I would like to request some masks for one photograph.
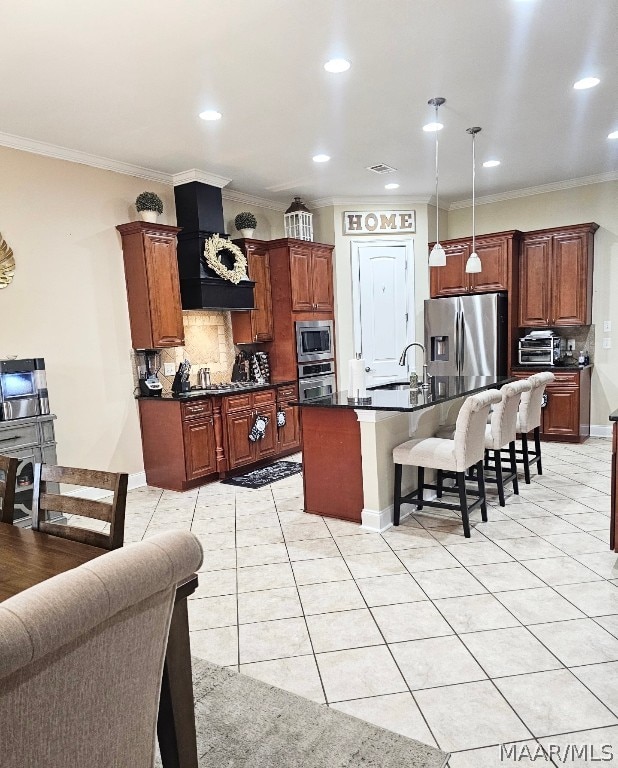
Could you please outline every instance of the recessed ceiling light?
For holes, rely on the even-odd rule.
[[[607,138],[610,139],[618,139],[618,130],[614,131],[609,133]]]
[[[341,73],[346,71],[351,67],[350,62],[344,59],[340,58],[336,58],[328,61],[324,64],[324,69],[331,73]]]
[[[498,160],[490,160],[483,162],[483,167],[490,168],[496,167],[500,165],[500,161]]]
[[[329,155],[323,154],[318,154],[312,157],[313,161],[317,163],[322,163],[327,162],[331,159]]]
[[[400,185],[397,183],[389,183],[385,185],[385,189],[390,190],[399,188]]]
[[[443,129],[444,125],[438,122],[431,122],[423,126],[423,131],[428,132],[435,132]]]
[[[222,115],[221,113],[215,110],[207,110],[200,113],[199,116],[202,119],[206,121],[215,121],[221,119]]]
[[[587,89],[594,87],[600,83],[600,79],[596,77],[586,77],[574,83],[573,88],[578,90]]]

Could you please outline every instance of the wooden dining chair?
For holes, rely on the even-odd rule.
[[[125,513],[128,477],[127,473],[115,473],[42,464],[36,464],[34,474],[32,528],[39,531],[110,550],[118,549],[123,546]],[[106,490],[113,493],[111,502],[94,500],[71,495],[63,495],[47,492],[47,483],[59,483]],[[92,530],[73,525],[50,522],[47,518],[50,511],[71,515],[76,515],[103,521],[110,524],[109,533]]]
[[[14,507],[15,489],[18,459],[0,455],[0,500],[1,504],[0,517],[0,522],[12,524],[14,515]]]

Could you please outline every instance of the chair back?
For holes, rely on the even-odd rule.
[[[160,689],[168,634],[177,585],[197,571],[202,561],[202,548],[194,534],[174,530],[102,555],[78,567],[47,580],[0,603],[0,720],[2,724],[2,768],[63,768],[82,766],[152,766]]]
[[[527,380],[531,385],[530,391],[522,393],[518,417],[518,422],[519,430],[522,434],[526,434],[541,425],[541,413],[543,397],[547,384],[555,380],[554,374],[550,372],[542,372],[540,373],[531,375]]]
[[[14,508],[15,488],[18,460],[15,458],[0,455],[0,502],[1,506],[0,513],[0,522],[12,524],[14,516]]]
[[[491,389],[467,397],[459,412],[456,423],[454,437],[454,452],[457,472],[463,472],[484,458],[485,446],[485,434],[487,423],[487,417],[491,406],[501,401],[501,394],[499,390]]]
[[[504,385],[501,389],[501,400],[494,408],[491,414],[491,441],[493,450],[499,450],[503,447],[508,445],[516,439],[517,416],[522,394],[531,390],[531,384],[528,379],[524,379]]]
[[[127,473],[114,473],[42,464],[35,464],[32,523],[33,529],[110,550],[122,547],[124,539],[124,524],[128,477]],[[111,492],[111,501],[100,501],[69,495],[63,495],[47,492],[47,482],[60,483],[98,489]],[[70,524],[65,525],[50,522],[47,518],[50,511],[94,519],[110,524],[109,533],[93,530]]]

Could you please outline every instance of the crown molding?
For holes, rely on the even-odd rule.
[[[391,207],[395,205],[403,206],[418,205],[426,205],[430,203],[431,197],[429,196],[406,197],[387,195],[379,197],[337,197],[323,198],[312,200],[307,203],[308,207],[315,209],[334,206],[372,206],[376,205],[381,206],[390,205]]]
[[[173,186],[177,186],[182,184],[196,181],[220,188],[224,187],[233,180],[210,172],[203,171],[199,169],[191,169],[186,171],[175,174],[171,177]]]
[[[475,205],[482,205],[551,192],[618,180],[618,172],[607,172],[607,173],[556,182],[492,195],[477,197],[475,201]],[[455,201],[450,204],[448,211],[472,207],[472,198],[463,200]]]
[[[285,212],[289,204],[280,203],[280,202],[241,192],[231,189],[225,189],[222,193],[223,199],[244,204],[256,206],[266,209],[273,210],[279,212]]]
[[[48,143],[25,138],[5,133],[0,133],[0,145],[10,148],[89,166],[162,183],[168,185],[172,183],[172,176],[169,174],[135,165]]]

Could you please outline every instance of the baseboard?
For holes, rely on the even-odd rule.
[[[92,500],[98,500],[111,495],[111,493],[103,489],[91,488],[85,488],[83,487],[76,490],[70,491],[63,495],[71,496],[75,496]],[[146,480],[145,471],[129,474],[128,479],[128,490],[132,490],[146,485]]]
[[[372,532],[381,533],[393,526],[393,504],[382,510],[374,510],[363,508],[361,515],[361,527],[366,530]]]
[[[612,437],[612,426],[608,424],[609,425],[590,425],[590,437]]]

